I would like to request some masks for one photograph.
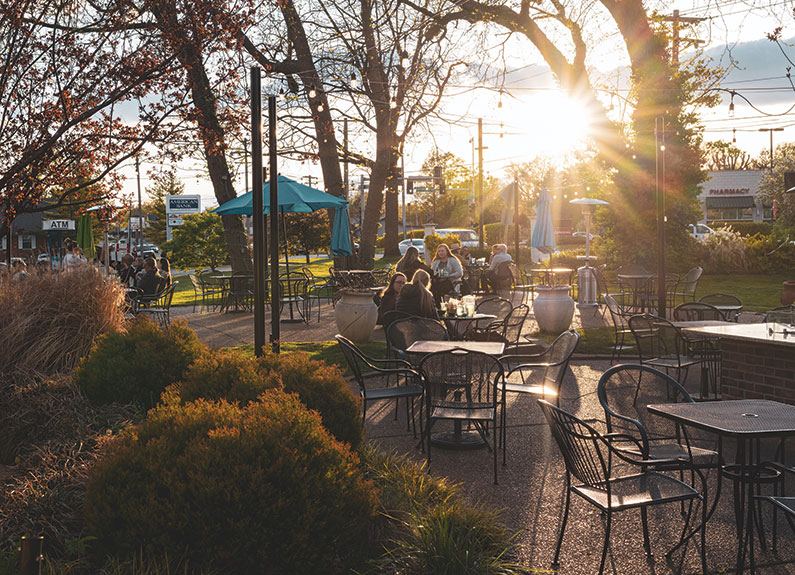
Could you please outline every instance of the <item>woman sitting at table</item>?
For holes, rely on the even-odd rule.
[[[508,264],[512,262],[512,258],[507,252],[507,244],[495,244],[492,248],[492,253],[488,270],[484,271],[482,275],[485,290],[490,293],[495,293],[502,282],[512,279]]]
[[[452,253],[448,245],[443,243],[438,246],[436,254],[432,262],[432,266],[433,280],[431,290],[433,294],[435,303],[437,308],[441,302],[442,297],[454,291],[456,285],[460,283],[463,277],[463,269],[460,262]]]
[[[433,296],[427,287],[430,283],[430,275],[425,271],[420,269],[416,271],[410,283],[406,284],[401,290],[394,310],[411,315],[439,320],[438,312],[434,303]]]
[[[384,323],[384,318],[387,313],[395,310],[398,297],[403,287],[407,281],[406,277],[403,273],[397,272],[390,278],[389,284],[381,293],[380,302],[378,310],[378,316],[377,325],[383,325],[385,330],[388,326]]]
[[[405,254],[396,264],[396,271],[404,274],[406,278],[413,278],[415,273],[418,269],[422,269],[430,274],[432,269],[420,260],[419,256],[419,252],[417,248],[413,246],[409,246]]]

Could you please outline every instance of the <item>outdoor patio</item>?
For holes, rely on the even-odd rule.
[[[565,489],[565,469],[562,458],[539,408],[532,397],[508,395],[507,466],[499,468],[499,485],[493,485],[491,472],[492,458],[485,450],[453,451],[434,448],[431,472],[461,485],[472,500],[500,510],[505,524],[515,533],[519,564],[533,572],[549,572],[563,508]],[[654,561],[649,563],[644,553],[639,511],[618,514],[614,522],[606,573],[675,573],[683,553],[676,552],[668,565],[664,555],[678,540],[683,521],[676,504],[648,511]],[[598,571],[604,523],[596,509],[574,496],[561,557],[561,573],[589,574]],[[603,358],[579,358],[575,355],[561,390],[561,407],[587,421],[604,420],[604,414],[596,395],[597,381],[611,363]],[[174,315],[183,317],[203,341],[214,347],[253,344],[252,313],[189,313],[191,308],[182,308]],[[734,572],[737,547],[731,483],[724,480],[720,502],[707,530],[707,563],[711,572]],[[405,413],[401,407],[396,421],[393,402],[374,402],[368,408],[365,438],[387,449],[394,449],[423,462],[425,458],[411,434],[406,432]],[[795,558],[792,551],[795,538],[782,516],[778,515],[778,553],[770,551],[772,507],[764,502],[762,509],[768,546],[767,552],[756,549],[756,572],[763,574],[795,574]],[[282,341],[330,341],[337,332],[331,305],[323,305],[318,323],[316,312],[310,324],[283,324]],[[586,309],[583,314],[575,313],[574,327],[594,328],[609,325],[610,318]],[[684,558],[683,573],[700,573],[700,562],[695,541],[690,541]],[[695,433],[703,446],[715,449],[716,442],[713,435]],[[698,388],[698,372],[693,369],[686,385],[694,394]],[[728,440],[723,443],[726,461],[734,460],[734,444]],[[717,475],[714,470],[707,473],[710,492],[715,493]],[[526,333],[537,329],[531,315],[525,327]],[[377,328],[372,339],[383,339],[383,331]]]

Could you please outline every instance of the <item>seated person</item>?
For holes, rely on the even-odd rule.
[[[434,304],[432,293],[427,288],[430,282],[430,275],[425,271],[420,269],[415,272],[411,282],[406,285],[401,290],[394,310],[420,317],[424,317],[439,320],[438,310]]]
[[[436,255],[433,260],[432,265],[433,280],[431,290],[434,296],[434,301],[437,307],[441,304],[442,297],[454,291],[456,286],[461,283],[463,276],[463,269],[460,262],[451,252],[450,248],[445,244],[440,244],[437,249]]]
[[[414,246],[409,246],[405,254],[396,264],[396,271],[403,273],[406,278],[413,278],[415,273],[418,269],[422,269],[431,274],[431,269],[419,258],[419,250]]]
[[[117,270],[118,277],[122,284],[129,286],[134,285],[135,281],[136,270],[133,264],[134,258],[129,254],[125,254],[118,265]]]
[[[471,263],[472,257],[467,246],[462,246],[458,254],[454,253],[459,259],[462,263],[467,264]]]
[[[165,289],[171,286],[173,282],[172,277],[170,271],[170,263],[168,259],[164,257],[161,257],[157,265],[158,269],[158,273],[161,277],[161,283],[162,281],[161,289]]]
[[[143,272],[136,286],[146,300],[146,296],[152,296],[158,293],[160,289],[162,280],[161,276],[157,273],[155,259],[150,257],[145,259],[143,266]]]
[[[382,292],[378,312],[378,316],[377,325],[383,325],[385,329],[389,326],[384,321],[385,315],[389,312],[395,310],[398,297],[403,287],[407,282],[406,277],[403,273],[397,272],[390,278],[389,284]]]
[[[500,285],[511,279],[510,271],[507,264],[512,263],[512,258],[507,252],[507,244],[495,244],[492,249],[492,254],[488,270],[483,271],[482,278],[485,290],[491,293],[496,292]]]

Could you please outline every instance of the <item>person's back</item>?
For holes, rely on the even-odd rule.
[[[501,252],[493,255],[489,266],[489,270],[497,270],[500,264],[513,262],[512,256],[505,252]]]
[[[136,287],[145,296],[152,296],[160,291],[162,280],[161,276],[156,272],[155,265],[153,258],[148,258],[145,260],[143,273]]]
[[[420,317],[427,317],[439,320],[438,312],[433,305],[433,299],[429,292],[419,284],[408,283],[401,291],[395,306],[395,311],[397,311]]]

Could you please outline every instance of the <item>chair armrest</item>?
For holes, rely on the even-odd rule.
[[[368,361],[372,363],[382,363],[380,364],[388,363],[392,363],[397,365],[401,365],[408,369],[414,369],[411,363],[403,359],[397,358],[389,358],[381,359],[371,358],[367,357]]]

